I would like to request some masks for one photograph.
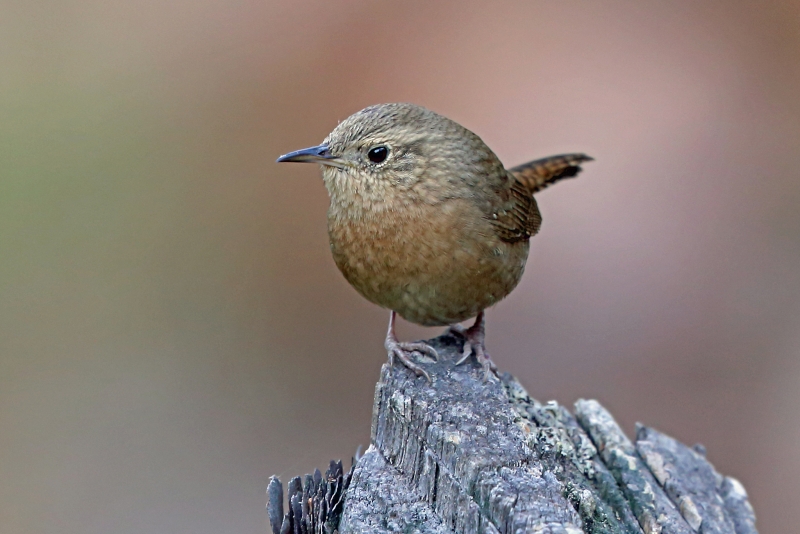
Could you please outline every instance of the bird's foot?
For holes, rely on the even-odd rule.
[[[389,327],[384,345],[387,351],[390,365],[393,366],[395,356],[404,365],[412,371],[418,376],[424,376],[430,382],[432,382],[430,375],[418,364],[414,362],[412,358],[419,357],[426,355],[438,361],[439,357],[437,352],[434,348],[423,342],[399,342],[394,332],[394,328],[395,312],[391,312]]]
[[[450,331],[461,336],[465,339],[462,356],[455,364],[460,365],[467,361],[471,355],[475,354],[475,359],[484,371],[485,379],[489,380],[497,376],[497,368],[491,359],[485,348],[485,332],[483,311],[481,312],[476,319],[474,324],[470,328],[465,328],[461,325],[454,325],[450,327]]]
[[[386,339],[385,344],[388,354],[390,365],[394,365],[394,359],[395,357],[418,376],[424,376],[430,382],[432,382],[430,375],[418,364],[414,362],[412,358],[427,355],[431,357],[435,360],[438,360],[438,354],[434,348],[422,342],[400,342],[396,340]]]

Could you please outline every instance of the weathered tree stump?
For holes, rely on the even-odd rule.
[[[450,333],[430,341],[440,354],[440,361],[426,365],[432,384],[401,366],[383,366],[375,394],[370,447],[349,472],[344,473],[340,463],[332,463],[327,475],[307,475],[304,485],[297,477],[289,483],[288,511],[284,514],[281,482],[273,477],[270,484],[268,510],[274,534],[350,533],[535,533],[756,534],[754,513],[740,482],[717,474],[701,446],[688,447],[652,429],[639,425],[635,444],[626,437],[612,417],[596,400],[578,400],[574,415],[553,401],[543,405],[532,398],[512,376],[505,373],[500,380],[483,380],[483,372],[474,364],[454,365],[464,341]]]

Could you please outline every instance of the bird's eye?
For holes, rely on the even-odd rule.
[[[370,161],[377,164],[384,162],[388,156],[390,150],[385,146],[377,146],[370,149],[367,154]]]

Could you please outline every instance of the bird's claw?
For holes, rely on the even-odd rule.
[[[474,354],[477,362],[482,368],[484,372],[484,376],[486,380],[491,380],[495,378],[497,374],[497,367],[486,352],[482,342],[476,342],[466,339],[464,345],[464,347],[461,358],[456,362],[456,366],[463,364]]]
[[[388,354],[390,365],[394,366],[394,359],[395,357],[418,376],[424,376],[430,382],[432,382],[430,375],[418,364],[414,362],[412,358],[417,357],[430,356],[437,362],[439,358],[437,351],[433,347],[421,342],[401,342],[387,338],[385,345]]]
[[[469,328],[466,328],[459,324],[454,325],[450,327],[450,332],[454,333],[461,336],[465,339],[461,358],[456,362],[456,366],[463,364],[474,354],[476,360],[483,370],[486,380],[491,380],[497,376],[497,367],[491,359],[485,349],[484,340],[484,325],[483,314],[481,313],[476,320],[474,325]]]
[[[396,312],[391,311],[387,334],[384,345],[387,351],[390,365],[393,366],[395,356],[408,368],[414,372],[417,376],[424,376],[430,384],[432,381],[430,375],[419,365],[412,360],[412,357],[421,357],[425,355],[432,357],[436,361],[440,360],[437,352],[434,348],[423,342],[401,342],[397,339],[394,328]]]

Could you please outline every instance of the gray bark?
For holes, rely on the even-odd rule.
[[[597,401],[577,401],[574,415],[553,401],[543,405],[530,397],[513,377],[504,373],[500,379],[485,380],[482,371],[474,364],[455,365],[464,340],[447,334],[429,342],[440,353],[440,361],[425,364],[433,380],[431,384],[399,365],[384,365],[376,388],[370,447],[347,474],[335,463],[325,476],[307,476],[305,485],[295,478],[289,485],[289,512],[283,513],[282,487],[276,478],[270,483],[268,508],[274,534],[332,533],[349,534],[415,533],[434,534],[456,533],[671,534],[755,534],[755,516],[740,482],[719,475],[706,459],[702,446],[688,447],[652,429],[639,425],[635,444],[627,438],[612,417]]]

